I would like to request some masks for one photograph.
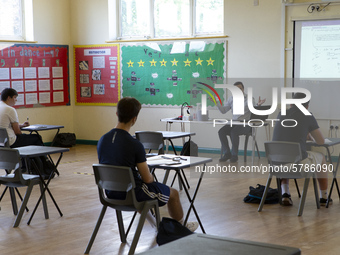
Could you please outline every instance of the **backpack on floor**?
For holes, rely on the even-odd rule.
[[[194,233],[191,231],[186,227],[177,221],[171,218],[163,217],[159,225],[158,232],[156,239],[156,241],[158,245],[162,245],[192,234]]]
[[[265,186],[263,185],[257,184],[256,188],[250,186],[249,189],[250,190],[248,194],[243,200],[246,203],[255,203],[260,204],[265,188]],[[269,187],[267,195],[265,202],[265,204],[274,204],[279,202],[279,197],[278,190]]]
[[[185,142],[181,151],[180,155],[187,156],[198,156],[198,145],[189,139],[189,141]]]

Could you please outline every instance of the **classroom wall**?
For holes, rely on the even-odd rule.
[[[56,1],[50,0],[33,0],[33,12],[34,40],[41,44],[55,44],[70,45],[71,41],[70,24],[70,0],[60,0]],[[66,126],[65,127],[62,132],[74,132],[74,126],[73,115],[74,95],[73,90],[71,90],[71,106],[42,107],[22,109],[18,109],[18,114],[20,123],[26,121],[26,117],[29,116],[29,120],[31,124],[39,124],[62,125]],[[55,131],[43,131],[41,134],[45,142],[51,142],[55,134]],[[73,57],[70,54],[70,59]]]
[[[102,44],[109,39],[108,14],[108,0],[61,0],[57,1],[49,0],[33,0],[34,20],[34,38],[38,43],[61,44],[70,44],[70,82],[71,106],[66,106],[17,110],[22,121],[29,115],[31,123],[61,124],[65,126],[64,132],[76,132],[77,139],[97,141],[106,132],[116,125],[117,121],[115,115],[116,107],[108,106],[76,106],[74,102],[74,94],[73,45]],[[291,60],[288,53],[283,49],[288,47],[289,33],[281,33],[291,15],[306,15],[305,7],[293,6],[285,7],[282,1],[260,0],[258,6],[254,6],[254,1],[243,1],[225,0],[225,33],[228,37],[227,56],[227,76],[244,81],[246,88],[261,83],[258,91],[254,86],[254,94],[255,98],[266,94],[267,104],[272,102],[267,88],[274,85],[281,84],[282,79],[289,71],[288,64]],[[165,117],[175,117],[180,115],[180,108],[157,108],[143,107],[136,125],[132,130],[165,130],[165,123],[158,121]],[[193,139],[202,147],[218,148],[220,146],[217,135],[217,128],[203,127]],[[263,150],[263,143],[266,139],[266,134],[264,130],[259,130],[258,135],[259,150]],[[216,110],[210,110],[210,116],[216,118],[230,118],[230,115],[222,115]],[[52,138],[54,133],[49,134],[43,134],[45,142]],[[321,125],[325,135],[327,136],[326,124],[322,122]],[[180,130],[179,124],[173,124],[173,130]],[[326,12],[321,15],[331,15]],[[267,85],[268,81],[275,81]],[[208,140],[206,134],[210,134]],[[295,0],[295,2],[306,2]],[[332,13],[333,16],[339,13]]]

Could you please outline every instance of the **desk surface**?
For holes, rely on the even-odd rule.
[[[158,131],[156,132],[161,132],[163,134],[163,138],[166,139],[172,139],[186,137],[196,135],[196,133],[192,132],[187,132],[171,131]]]
[[[224,254],[233,255],[246,255],[250,254],[255,255],[297,255],[301,254],[301,249],[289,247],[257,242],[215,236],[200,234],[193,234],[167,244],[154,248],[140,254],[156,255],[157,254],[161,255],[184,254],[203,254],[226,255]]]
[[[212,158],[197,157],[189,156],[178,156],[171,154],[166,154],[162,155],[159,155],[147,158],[147,164],[154,167],[166,169],[178,169],[187,168],[193,166],[204,164],[212,161]],[[180,158],[180,161],[173,161],[172,158]]]
[[[21,130],[26,131],[39,131],[50,130],[64,128],[64,126],[58,125],[45,125],[39,124],[35,124],[33,125],[29,125],[31,126],[21,128]]]
[[[61,153],[69,151],[69,148],[57,147],[42,146],[30,145],[31,146],[26,146],[14,148],[18,150],[21,157],[35,157],[48,155],[52,154]]]
[[[307,141],[307,145],[315,146],[320,147],[328,147],[333,146],[339,144],[340,144],[340,138],[325,138],[325,143],[321,145],[320,145],[313,141]]]
[[[183,123],[202,124],[221,125],[244,125],[254,127],[268,126],[270,122],[266,121],[245,120],[245,121],[238,120],[222,119],[210,119],[206,121],[201,121],[195,120],[191,121],[187,120],[180,120],[176,118],[164,118],[159,121],[171,123]],[[249,121],[249,125],[248,122],[248,121]]]

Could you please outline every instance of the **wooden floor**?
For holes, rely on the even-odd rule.
[[[265,205],[262,213],[257,212],[257,204],[245,204],[242,199],[248,194],[249,186],[254,186],[258,183],[265,184],[268,174],[244,174],[228,173],[218,174],[205,174],[198,196],[195,204],[207,233],[213,235],[298,247],[302,250],[302,254],[316,255],[323,254],[340,254],[339,236],[340,232],[340,206],[338,197],[333,193],[334,204],[328,208],[316,209],[311,183],[302,218],[297,216],[298,200],[295,189],[291,184],[291,190],[294,203],[294,207],[282,207],[278,205]],[[1,202],[0,221],[0,254],[4,255],[23,254],[83,254],[100,212],[101,208],[92,172],[92,164],[97,162],[96,147],[88,145],[77,145],[65,154],[59,167],[60,175],[54,178],[50,184],[50,188],[64,215],[61,218],[51,201],[48,197],[49,219],[44,219],[42,207],[39,208],[30,226],[26,224],[31,212],[25,213],[19,228],[12,228],[15,217],[12,210],[8,193]],[[91,254],[127,254],[133,235],[129,235],[127,244],[121,244],[118,232],[114,210],[108,209],[102,225],[92,248]],[[155,242],[156,233],[151,226],[146,223],[135,253],[144,251],[157,246]],[[38,198],[39,189],[35,186],[28,206],[32,210]],[[193,188],[197,181],[197,175],[193,169],[185,171]],[[214,161],[210,165],[217,166],[219,154],[203,154],[199,156],[213,157]],[[185,212],[189,206],[184,191],[180,191],[181,197]],[[244,163],[241,155],[239,163],[233,165],[239,169]],[[255,160],[256,165],[265,164],[265,158],[260,160]],[[132,214],[125,214],[124,220],[127,224]],[[167,216],[166,208],[161,208],[161,216]],[[157,170],[156,174],[162,179],[162,170]],[[251,166],[251,156],[245,165]],[[192,213],[189,220],[196,220]],[[179,187],[177,182],[174,187]]]

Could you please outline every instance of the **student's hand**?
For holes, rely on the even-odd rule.
[[[25,121],[22,125],[21,123],[21,127],[25,127],[30,126],[29,122],[27,121]]]
[[[266,100],[267,99],[262,99],[262,101],[260,96],[259,98],[259,102],[258,100],[257,106],[261,106]]]

